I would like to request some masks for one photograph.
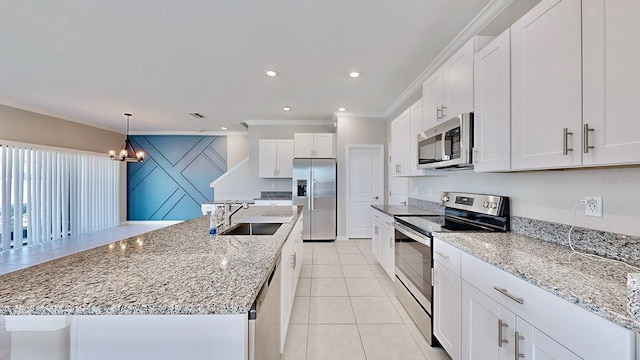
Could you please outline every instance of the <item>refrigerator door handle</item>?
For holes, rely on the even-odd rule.
[[[314,176],[313,170],[313,166],[312,165],[311,170],[310,186],[309,199],[309,210],[314,210],[314,206],[315,182],[316,182]]]

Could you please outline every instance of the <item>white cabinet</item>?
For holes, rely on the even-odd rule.
[[[407,109],[399,116],[391,122],[391,137],[392,141],[391,150],[391,167],[389,170],[393,176],[408,176],[410,173],[410,149],[411,147],[409,142],[411,126],[410,109]]]
[[[373,218],[372,253],[381,266],[392,280],[393,282],[395,279],[395,246],[393,222],[393,217],[375,209],[372,210]]]
[[[521,318],[513,313],[485,294],[468,283],[462,282],[462,302],[463,306],[462,315],[463,331],[462,344],[462,355],[464,359],[486,359],[507,360],[520,358],[538,360],[556,359],[561,360],[577,360],[581,358]]]
[[[516,170],[571,167],[581,165],[582,113],[582,80],[581,0],[544,0],[511,26],[512,126],[512,168]]]
[[[474,102],[475,106],[474,121],[474,148],[473,155],[474,171],[479,172],[502,171],[511,169],[511,73],[510,30],[509,28],[476,54],[474,60]]]
[[[473,101],[473,63],[475,48],[475,38],[473,38],[460,49],[439,69],[429,78],[423,83],[423,129],[426,130],[435,126],[440,122],[451,118],[460,114],[473,111],[474,106]]]
[[[295,158],[335,158],[335,134],[331,133],[294,133],[295,149]]]
[[[530,351],[531,356],[526,358],[549,359],[571,359],[575,357],[561,355],[574,353],[578,358],[589,359],[621,359],[630,360],[635,357],[634,348],[635,338],[633,332],[529,283],[462,251],[460,261],[462,286],[462,359],[505,359],[503,352],[507,352],[506,359],[515,359],[515,331],[521,326],[525,327],[518,335],[525,338],[518,341],[519,353]],[[498,347],[498,338],[509,341],[502,347]],[[530,324],[534,330],[526,329],[526,324]],[[498,319],[507,326],[499,326]]]
[[[582,148],[584,165],[640,163],[640,122],[633,118],[640,113],[640,72],[636,61],[640,58],[640,42],[636,39],[640,31],[640,2],[636,0],[590,0],[582,2],[583,60],[583,131],[586,126],[594,131],[588,131]],[[574,152],[581,150],[576,144]],[[584,145],[594,146],[587,150]],[[573,131],[580,133],[580,128]]]
[[[291,314],[301,268],[303,255],[303,250],[302,231],[303,221],[302,216],[300,216],[290,233],[281,250],[280,268],[281,274],[281,295],[280,314],[281,318],[280,339],[280,351],[283,352],[287,334],[289,322]]]
[[[422,171],[418,169],[418,156],[417,135],[422,132],[422,123],[423,119],[422,106],[422,99],[413,104],[395,119],[391,123],[391,139],[392,141],[390,150],[391,158],[389,173],[394,177],[417,176],[422,175]]]
[[[433,245],[434,255],[433,284],[434,288],[433,297],[433,333],[453,360],[459,360],[461,355],[461,320],[460,316],[461,308],[461,279],[459,273],[459,250],[434,238]]]
[[[420,99],[409,108],[410,116],[410,133],[407,141],[410,147],[409,156],[408,175],[413,176],[418,176],[423,175],[422,170],[418,168],[419,156],[417,140],[417,136],[423,131],[422,120],[423,122],[422,99]]]
[[[514,359],[513,338],[511,334],[515,325],[515,315],[501,306],[495,301],[463,280],[462,289],[462,358],[472,360],[484,360],[488,359],[501,360]]]
[[[287,139],[261,139],[259,142],[259,177],[264,178],[292,178],[292,171],[294,148],[294,144],[293,140]]]

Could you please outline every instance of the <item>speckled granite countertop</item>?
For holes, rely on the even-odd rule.
[[[384,213],[391,216],[437,216],[442,215],[431,211],[421,209],[416,207],[409,206],[395,205],[371,205],[373,208],[383,212]]]
[[[435,237],[458,248],[463,251],[581,307],[631,330],[640,331],[640,323],[631,318],[627,310],[627,274],[634,271],[623,265],[602,261],[576,254],[572,254],[571,250],[567,247],[511,233],[436,233]]]
[[[273,236],[209,236],[209,216],[204,216],[111,244],[68,256],[19,271],[0,276],[0,315],[59,315],[172,314],[230,314],[247,313],[262,285],[272,269],[283,244],[299,216],[298,208],[286,207],[251,207],[233,216],[239,220],[244,216],[294,216],[292,222],[283,224]]]

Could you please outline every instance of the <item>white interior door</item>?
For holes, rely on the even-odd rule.
[[[372,234],[372,204],[382,204],[384,200],[384,152],[383,145],[348,145],[347,148],[347,212],[348,216],[347,223],[347,236],[350,238],[371,238]]]

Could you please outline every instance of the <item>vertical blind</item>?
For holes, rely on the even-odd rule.
[[[31,245],[116,226],[119,220],[119,164],[104,156],[58,149],[40,148],[24,144],[6,143],[0,142],[0,252],[15,248]]]

